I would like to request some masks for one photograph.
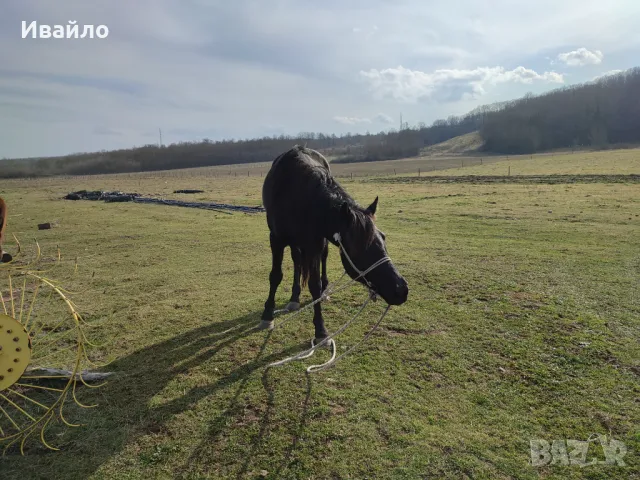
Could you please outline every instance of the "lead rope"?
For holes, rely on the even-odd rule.
[[[335,290],[336,286],[328,285],[320,297],[286,318],[274,325],[274,328],[283,324],[287,321],[319,302],[326,300],[329,295],[343,290],[362,277],[369,289],[369,294],[357,313],[347,322],[336,331],[324,339],[316,345],[314,339],[311,340],[311,348],[295,355],[267,365],[267,368],[283,365],[292,361],[306,359],[312,356],[316,350],[326,344],[330,344],[332,351],[332,355],[330,359],[323,364],[310,366],[306,369],[307,373],[311,373],[323,370],[332,366],[335,362],[349,353],[369,338],[369,337],[377,328],[391,307],[389,304],[374,326],[365,337],[345,352],[336,358],[337,348],[333,338],[346,329],[351,323],[357,319],[371,299],[376,301],[376,295],[371,284],[364,276],[371,271],[384,263],[391,261],[390,257],[386,256],[377,261],[366,270],[364,272],[359,270],[349,256],[342,243],[340,233],[335,233],[334,238],[338,243],[342,251],[352,267],[359,275],[343,286]],[[345,271],[336,283],[338,285],[347,272]]]

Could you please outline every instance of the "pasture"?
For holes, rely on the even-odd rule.
[[[150,174],[2,181],[0,194],[10,206],[8,238],[14,233],[28,251],[35,236],[49,256],[58,244],[65,259],[79,259],[79,273],[70,288],[86,290],[73,298],[90,321],[101,321],[100,337],[111,340],[101,355],[118,376],[96,391],[82,391],[82,399],[99,403],[99,408],[74,413],[86,427],[69,430],[52,441],[64,450],[54,453],[32,448],[24,458],[12,453],[0,460],[1,479],[165,479],[271,478],[275,479],[452,478],[528,479],[635,478],[640,470],[640,184],[624,183],[492,184],[434,183],[413,178],[418,163],[445,160],[416,159],[356,165],[377,175],[397,175],[393,183],[377,177],[340,179],[345,188],[364,206],[380,195],[377,224],[386,233],[389,254],[410,285],[409,302],[391,310],[369,341],[327,371],[307,376],[305,366],[326,360],[328,352],[318,352],[312,359],[265,371],[265,366],[306,348],[314,330],[308,313],[271,332],[255,331],[268,290],[270,255],[265,215],[229,214],[166,206],[61,200],[62,195],[80,189],[122,190],[193,200],[259,205],[262,178],[244,166]],[[512,174],[640,174],[640,152],[631,150],[513,159]],[[625,465],[531,465],[530,440],[585,440],[598,433],[626,444]],[[334,296],[324,307],[327,327],[331,333],[353,314],[367,295],[360,286]],[[338,349],[348,348],[364,336],[384,307],[378,302],[352,327],[337,338]],[[504,175],[507,162],[435,172],[439,175],[477,174]],[[277,296],[279,309],[288,301],[293,267],[285,252],[285,276]],[[330,247],[329,280],[336,280],[343,272],[336,248]],[[598,441],[590,442],[587,460],[606,460]],[[199,188],[204,194],[182,195],[170,193],[180,188]],[[37,231],[37,223],[54,222],[53,230]],[[351,164],[335,166],[345,176]],[[309,301],[309,292],[303,289],[302,303]]]

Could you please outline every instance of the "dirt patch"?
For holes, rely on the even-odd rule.
[[[422,329],[412,329],[399,327],[389,326],[381,327],[377,330],[389,336],[396,337],[394,336],[415,335],[430,335],[441,334],[445,332],[445,330],[441,329],[426,330]]]

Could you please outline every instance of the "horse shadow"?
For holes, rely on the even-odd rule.
[[[258,449],[271,421],[274,407],[274,389],[269,379],[271,369],[265,369],[268,364],[298,352],[305,347],[307,343],[297,343],[282,350],[266,355],[265,350],[272,333],[258,330],[259,311],[235,319],[219,322],[197,328],[137,351],[113,362],[105,369],[116,374],[106,385],[94,390],[84,389],[79,401],[89,404],[98,403],[98,409],[84,414],[82,420],[89,423],[82,428],[66,430],[62,441],[55,444],[62,449],[56,452],[47,451],[40,447],[32,447],[23,458],[16,452],[9,453],[2,461],[2,479],[48,479],[52,471],[65,471],[65,479],[87,478],[98,471],[101,466],[121,452],[139,437],[163,431],[170,420],[195,406],[198,402],[227,388],[237,386],[228,405],[214,419],[209,420],[208,442],[225,432],[227,420],[243,407],[242,394],[253,372],[263,368],[262,384],[267,394],[266,412],[260,421],[260,434],[254,437],[251,447],[252,452]],[[165,389],[173,379],[210,360],[224,349],[232,348],[240,340],[251,335],[264,335],[264,339],[253,359],[238,366],[225,375],[210,383],[192,388],[180,396],[159,406],[150,406],[151,400]],[[300,424],[292,436],[292,443],[283,460],[282,468],[286,467],[286,460],[295,449],[298,437],[304,426],[305,413],[311,393],[311,383],[307,377],[307,392],[302,411]],[[240,468],[240,475],[246,472],[251,463],[248,459]],[[191,456],[195,458],[200,449],[197,447]]]

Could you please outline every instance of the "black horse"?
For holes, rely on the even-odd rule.
[[[270,289],[262,317],[261,328],[273,328],[275,294],[283,276],[282,267],[284,249],[289,245],[294,266],[294,278],[291,298],[287,310],[299,309],[300,283],[306,283],[314,300],[318,299],[327,286],[326,262],[328,253],[328,242],[339,246],[333,235],[339,233],[346,252],[359,271],[364,271],[387,255],[384,234],[373,224],[379,197],[366,209],[359,206],[331,175],[329,164],[323,155],[314,150],[296,145],[275,159],[264,181],[262,194],[270,235],[270,243],[272,254],[272,268],[269,276]],[[408,284],[390,261],[383,263],[357,281],[364,284],[369,283],[374,291],[390,305],[404,304],[408,296]],[[328,336],[322,316],[320,302],[314,305],[315,338],[317,342]],[[359,276],[341,250],[341,259],[346,272],[353,278]]]

